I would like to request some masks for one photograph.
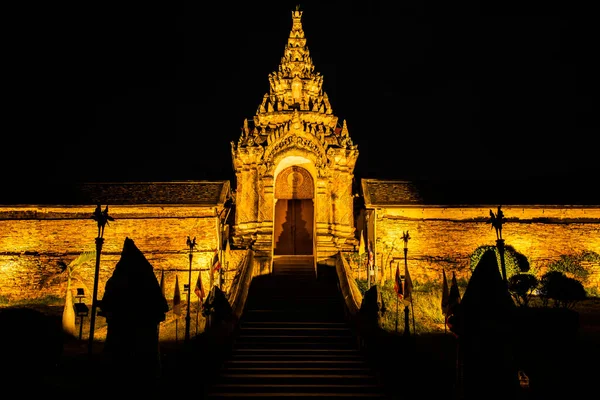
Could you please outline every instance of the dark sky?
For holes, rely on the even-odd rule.
[[[4,77],[9,83],[1,165],[5,183],[34,182],[196,180],[233,179],[230,142],[237,141],[244,118],[252,118],[268,87],[268,74],[277,69],[291,28],[291,12],[298,3],[304,12],[303,24],[316,71],[320,71],[335,114],[347,123],[351,136],[360,151],[355,173],[358,178],[433,179],[500,179],[575,178],[598,179],[598,121],[596,44],[593,33],[595,24],[590,11],[558,2],[490,9],[459,1],[441,8],[422,1],[318,2],[197,2],[79,2],[64,6],[21,10],[13,16],[13,31],[4,62],[11,72]]]

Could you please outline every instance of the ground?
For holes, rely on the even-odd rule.
[[[535,357],[529,364],[527,373],[530,380],[530,388],[523,392],[524,399],[548,399],[582,395],[593,388],[595,373],[588,365],[589,361],[597,360],[600,356],[600,298],[589,298],[575,307],[579,318],[579,328],[575,340],[563,340],[555,335],[550,335],[550,341],[538,346],[531,344]],[[386,343],[389,348],[376,350],[373,359],[393,386],[397,385],[398,399],[410,394],[440,395],[449,398],[455,397],[456,369],[456,339],[451,332],[432,334],[419,334],[407,339],[402,335],[391,335]],[[208,344],[199,339],[203,336],[196,336],[196,314],[191,314],[190,341],[185,343],[185,314],[176,318],[168,312],[167,318],[159,327],[161,341],[159,347],[156,372],[151,376],[144,376],[145,382],[155,382],[143,387],[159,394],[163,390],[198,391],[210,377],[212,372],[218,369],[219,357],[227,353],[227,343]],[[91,355],[89,351],[89,318],[85,318],[81,340],[77,337],[65,337],[61,352],[52,364],[45,364],[25,359],[14,377],[23,379],[35,363],[46,368],[40,372],[46,392],[85,389],[91,382],[109,381],[111,367],[103,353],[106,325],[103,316],[96,319],[95,339]],[[60,327],[62,308],[37,305],[30,307],[51,318],[56,327]],[[17,354],[24,354],[29,345],[22,343],[8,343],[3,344],[15,350]],[[21,332],[23,336],[34,343],[44,336],[39,332]],[[185,382],[185,377],[191,377],[197,386],[191,389]],[[202,331],[203,318],[199,318],[200,325],[198,334]],[[134,372],[126,377],[134,380]],[[2,327],[5,336],[8,324]]]

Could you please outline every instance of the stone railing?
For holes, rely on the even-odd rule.
[[[254,250],[248,250],[238,264],[234,278],[226,293],[214,286],[211,292],[212,298],[212,303],[205,307],[206,315],[206,323],[203,331],[198,340],[198,347],[202,353],[213,359],[213,364],[218,365],[224,361],[224,355],[228,354],[233,344],[234,339],[239,327],[239,321],[245,306],[249,288],[253,278],[254,268]],[[217,368],[208,375],[214,374]]]
[[[385,347],[384,343],[389,343],[390,335],[381,327],[381,295],[379,287],[375,285],[363,296],[360,291],[352,274],[350,265],[342,254],[338,253],[336,260],[336,269],[340,290],[344,300],[346,318],[352,327],[358,345],[361,350],[365,351],[369,358],[381,352]]]
[[[346,259],[339,252],[336,258],[336,270],[340,287],[340,290],[344,299],[345,307],[348,314],[348,317],[353,318],[357,317],[359,312],[362,301],[362,295],[352,274],[351,269]]]
[[[233,315],[235,320],[239,320],[244,309],[250,285],[252,281],[254,268],[254,251],[249,248],[237,269],[237,272],[227,294],[228,301],[231,306]]]

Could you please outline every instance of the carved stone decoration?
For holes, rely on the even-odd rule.
[[[262,179],[259,179],[256,188],[258,199],[258,219],[259,221],[263,221],[267,219],[270,219],[270,216],[268,216],[267,217],[265,208],[262,206],[265,204],[265,200],[264,183]]]
[[[245,187],[244,186],[244,181],[245,175],[241,172],[236,172],[237,187],[236,192],[238,196],[238,200],[240,205],[242,202],[242,196],[241,196],[244,192]],[[239,219],[237,220],[245,222],[249,219],[245,207],[236,207],[236,217]]]
[[[299,77],[295,77],[292,82],[292,93],[293,103],[300,103],[302,99],[302,82],[300,78]]]
[[[312,177],[306,169],[296,166],[291,166],[280,173],[277,178],[275,188],[275,197],[278,199],[310,199],[314,198],[314,182]]]
[[[317,177],[320,178],[329,178],[331,175],[331,171],[328,167],[329,163],[327,158],[319,158],[315,164],[317,171]]]
[[[309,157],[317,162],[321,159],[328,159],[323,146],[319,143],[317,139],[308,132],[304,132],[298,135],[293,134],[298,127],[293,127],[292,132],[272,142],[270,147],[268,147],[265,153],[265,161],[271,163],[276,164],[275,160],[286,154],[296,152],[311,154]]]
[[[267,167],[266,163],[264,163],[258,166],[258,178],[260,179],[265,175],[267,171]]]

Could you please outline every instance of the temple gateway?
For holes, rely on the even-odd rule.
[[[255,250],[268,257],[310,255],[320,260],[330,257],[341,250],[351,250],[355,243],[353,211],[353,172],[358,155],[358,147],[352,143],[345,120],[341,123],[335,115],[323,86],[323,76],[316,72],[307,46],[301,20],[302,11],[292,11],[292,28],[278,70],[269,75],[269,92],[265,93],[254,117],[245,121],[238,142],[231,145],[237,184],[236,192],[235,245],[242,245],[252,242]]]

